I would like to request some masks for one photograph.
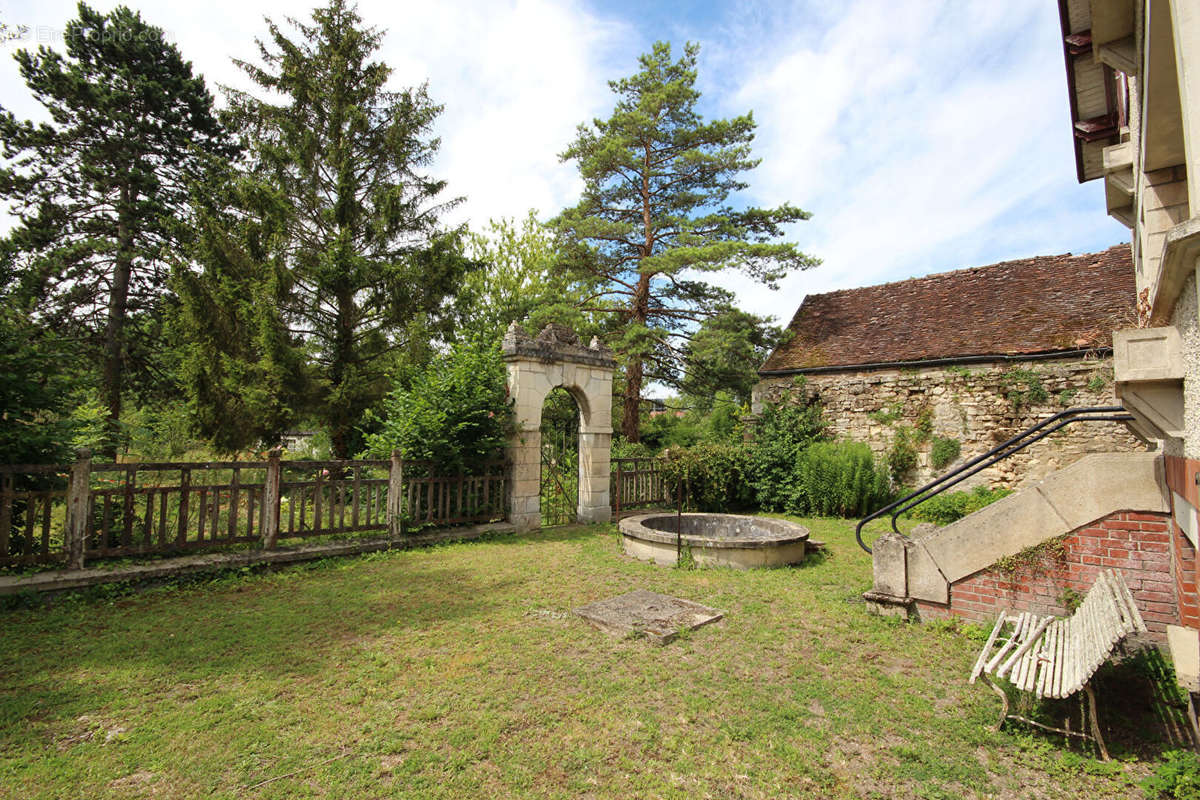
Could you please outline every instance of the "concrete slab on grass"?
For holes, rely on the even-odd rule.
[[[640,634],[661,645],[668,643],[683,630],[693,630],[723,618],[723,612],[686,600],[639,589],[619,596],[589,604],[574,610],[575,614],[586,620],[599,629],[616,636]]]

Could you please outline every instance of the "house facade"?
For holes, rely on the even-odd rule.
[[[1077,177],[1081,181],[1104,181],[1106,212],[1130,228],[1140,325],[1114,333],[1115,390],[1123,405],[1138,418],[1135,425],[1144,436],[1160,441],[1164,455],[1161,473],[1171,521],[1169,577],[1174,592],[1179,624],[1169,629],[1171,649],[1181,682],[1194,693],[1200,692],[1200,605],[1196,592],[1197,484],[1200,478],[1200,326],[1197,297],[1200,262],[1200,5],[1192,0],[1059,0]]]
[[[1135,321],[1135,285],[1129,246],[1119,245],[1099,253],[1035,257],[879,285],[807,296],[788,327],[792,337],[765,361],[753,394],[753,411],[758,414],[766,403],[819,401],[834,437],[866,443],[905,485],[920,485],[960,463],[985,452],[1037,421],[1070,407],[1115,405],[1110,332]],[[1098,422],[1071,426],[978,474],[971,482],[1015,488],[1035,482],[1089,453],[1143,449],[1143,443],[1119,423]]]

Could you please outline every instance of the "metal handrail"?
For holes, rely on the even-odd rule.
[[[862,540],[862,529],[868,523],[892,512],[891,524],[892,530],[898,532],[896,522],[900,514],[909,510],[990,466],[1014,454],[1066,426],[1075,422],[1100,421],[1123,422],[1135,419],[1120,406],[1072,408],[1053,415],[1031,426],[1005,442],[970,460],[959,467],[865,517],[857,524],[855,534],[859,546],[869,554],[873,550]]]

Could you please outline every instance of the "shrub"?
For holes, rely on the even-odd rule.
[[[611,458],[615,459],[620,458],[627,458],[650,457],[655,455],[654,451],[643,442],[631,442],[622,438],[613,440],[611,446]]]
[[[870,448],[865,444],[853,442],[817,442],[808,446],[800,455],[795,466],[794,489],[788,505],[789,513],[850,517],[864,516],[886,504],[891,499],[887,474],[877,468]]]
[[[957,439],[940,437],[935,437],[931,447],[931,462],[933,467],[940,470],[957,459],[961,453],[961,444]]]
[[[377,458],[386,458],[397,447],[405,459],[433,461],[444,472],[476,469],[479,462],[495,456],[505,444],[512,426],[511,402],[507,395],[505,366],[498,348],[490,341],[478,337],[454,345],[450,352],[437,357],[424,369],[415,374],[407,387],[398,387],[385,397],[379,431],[367,436],[367,454]]]
[[[937,495],[914,508],[909,514],[912,518],[941,525],[947,525],[1012,493],[1010,489],[990,489],[984,486],[978,486],[971,490],[947,493]]]
[[[1140,785],[1146,798],[1150,800],[1179,800],[1200,797],[1200,759],[1195,752],[1177,750],[1164,752],[1164,762],[1155,768],[1154,773],[1142,781]]]
[[[747,479],[750,457],[749,449],[741,444],[701,444],[691,448],[670,449],[664,453],[663,472],[667,490],[673,495],[682,480],[686,508],[696,511],[717,512],[742,509],[754,504],[754,493]]]
[[[824,438],[826,425],[819,405],[814,402],[795,404],[785,399],[782,403],[765,405],[754,428],[754,439],[749,451],[749,479],[761,508],[770,511],[782,511],[787,507],[794,492],[795,466],[800,453],[809,445]]]

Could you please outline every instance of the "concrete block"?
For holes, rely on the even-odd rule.
[[[1112,453],[1091,455],[1045,478],[1038,489],[1066,524],[1065,532],[1073,530],[1119,510],[1168,512],[1170,508],[1161,474],[1161,457],[1155,453]]]
[[[906,544],[907,584],[908,595],[914,598],[944,604],[949,604],[949,583],[922,543],[914,539]]]
[[[1033,487],[1004,498],[924,538],[922,542],[930,556],[947,580],[952,583],[989,566],[999,559],[1069,530],[1066,523],[1049,502]]]
[[[1113,335],[1113,359],[1115,380],[1119,382],[1171,380],[1180,380],[1185,376],[1180,331],[1172,326],[1151,328],[1118,330]]]
[[[906,539],[892,532],[888,532],[875,541],[873,548],[874,593],[899,597],[907,597]]]
[[[1151,210],[1183,205],[1188,202],[1188,193],[1186,181],[1177,181],[1147,186],[1143,193],[1143,203],[1144,207]]]
[[[1173,625],[1167,625],[1168,646],[1174,666],[1178,685],[1192,693],[1200,693],[1200,633],[1196,629]]]

